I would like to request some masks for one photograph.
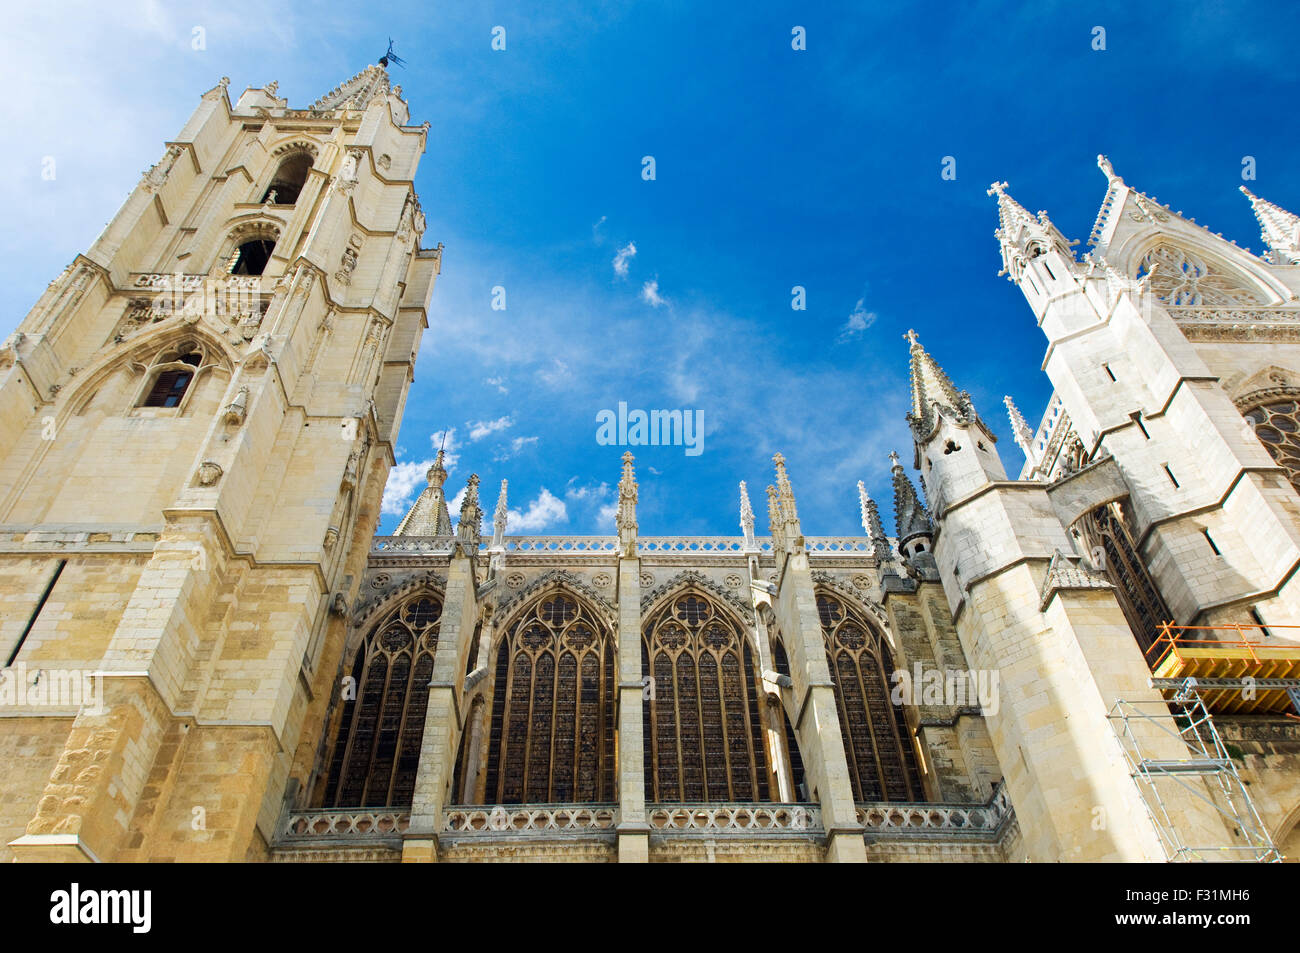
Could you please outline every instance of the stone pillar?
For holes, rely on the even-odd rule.
[[[618,854],[619,862],[648,862],[648,826],[646,814],[643,721],[646,698],[641,662],[640,567],[639,557],[620,558],[618,572],[618,694],[617,698],[618,738],[618,797],[619,801]]]
[[[461,710],[463,674],[467,655],[472,649],[478,613],[475,556],[458,546],[450,562],[436,657],[429,687],[429,696],[409,828],[403,844],[403,862],[431,862],[437,860],[438,831],[450,786],[465,715]]]
[[[777,559],[784,559],[774,609],[790,662],[794,694],[795,728],[801,747],[807,784],[814,799],[820,803],[827,844],[827,862],[865,862],[866,856],[862,827],[858,822],[835,699],[807,554],[800,548]]]

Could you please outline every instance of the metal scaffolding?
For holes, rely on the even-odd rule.
[[[1259,815],[1202,698],[1201,687],[1197,678],[1154,678],[1153,687],[1174,692],[1167,700],[1129,701],[1117,699],[1108,716],[1159,835],[1169,862],[1211,861],[1280,862],[1282,858]],[[1187,844],[1170,814],[1160,788],[1174,783],[1212,807],[1229,824],[1233,841],[1221,844]],[[1153,743],[1170,738],[1178,739],[1186,756],[1172,759],[1149,757]],[[1254,691],[1258,681],[1248,678],[1214,679],[1213,689]],[[1294,694],[1300,691],[1300,680],[1287,679],[1279,688]]]

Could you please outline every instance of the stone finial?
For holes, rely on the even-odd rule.
[[[1011,396],[1007,395],[1004,399],[1014,437],[1017,443],[1021,448],[1031,466],[1037,464],[1033,443],[1033,433],[1025,419],[1016,406]]]
[[[897,452],[891,452],[890,456],[896,519],[896,532],[901,550],[908,539],[923,535],[928,536],[933,535],[933,528],[927,511],[910,480],[905,473]]]
[[[638,498],[638,486],[635,480],[633,465],[634,457],[629,450],[622,455],[622,473],[619,485],[619,497],[616,515],[616,525],[625,555],[634,555],[634,551],[637,528],[636,509]]]
[[[746,481],[741,481],[739,485],[740,495],[740,525],[744,534],[745,546],[747,550],[756,548],[755,537],[755,520],[747,490]]]
[[[791,482],[788,477],[783,454],[777,452],[772,459],[776,469],[778,499],[788,535],[795,536],[799,535],[797,510]]]
[[[491,549],[496,550],[504,549],[504,537],[506,532],[508,519],[507,486],[507,480],[503,479],[500,485],[499,496],[494,515],[494,532]]]
[[[1106,156],[1102,154],[1098,154],[1097,159],[1098,168],[1104,173],[1107,178],[1109,185],[1123,184],[1123,181],[1115,172],[1112,164]]]
[[[776,488],[769,484],[766,488],[768,503],[769,530],[772,540],[773,552],[783,551],[785,547],[784,521],[781,512]]]
[[[890,555],[890,545],[884,531],[877,505],[869,495],[863,481],[858,481],[857,485],[859,497],[862,524],[865,531],[872,544],[874,554],[880,559],[887,559]]]
[[[429,486],[441,489],[444,485],[448,474],[445,465],[445,451],[441,449],[437,452],[435,460],[426,473],[427,482]]]
[[[1279,264],[1300,264],[1300,216],[1286,210],[1253,194],[1246,186],[1242,185],[1239,190],[1250,200],[1253,211],[1261,228],[1261,237],[1270,250],[1269,259]]]
[[[467,482],[466,492],[462,500],[457,535],[467,556],[477,553],[480,538],[480,525],[482,517],[479,505],[478,492],[479,478],[477,474],[471,474]]]

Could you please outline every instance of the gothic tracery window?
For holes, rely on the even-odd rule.
[[[759,711],[762,692],[752,650],[739,625],[701,593],[690,591],[678,595],[652,618],[645,628],[642,645],[643,672],[653,678],[652,691],[644,710],[646,795],[651,802],[770,801],[771,767]]]
[[[157,355],[150,369],[149,383],[140,400],[140,407],[175,408],[180,406],[199,368],[203,366],[205,353],[203,347],[195,342],[189,341],[162,352]]]
[[[817,603],[839,714],[842,735],[854,796],[859,801],[922,801],[924,797],[916,756],[903,706],[892,704],[890,678],[894,668],[887,644],[875,628],[867,624],[858,611],[836,596],[819,592]]]
[[[1197,255],[1187,250],[1162,242],[1152,248],[1144,257],[1139,268],[1138,279],[1146,278],[1149,290],[1168,305],[1218,307],[1260,303],[1258,297],[1239,280],[1213,268]]]
[[[324,807],[409,807],[412,802],[428,697],[428,684],[432,674],[442,610],[441,600],[434,594],[419,594],[409,598],[372,628],[360,646],[350,674],[355,698],[345,700],[340,727],[330,764]]]
[[[586,605],[562,589],[540,597],[508,627],[497,651],[485,792],[488,803],[509,804],[526,803],[603,802],[614,799],[614,648],[611,634]]]
[[[1080,533],[1085,548],[1115,586],[1120,605],[1141,649],[1146,652],[1156,637],[1160,625],[1173,617],[1144,562],[1131,533],[1129,520],[1122,503],[1117,501],[1098,507],[1081,518],[1074,526]]]
[[[1245,412],[1244,416],[1252,424],[1255,434],[1265,446],[1277,464],[1286,470],[1289,480],[1300,490],[1300,402],[1293,399],[1276,401],[1259,405]]]

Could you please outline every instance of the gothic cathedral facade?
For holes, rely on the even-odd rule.
[[[913,480],[894,454],[892,533],[860,482],[861,537],[804,537],[792,478],[778,453],[766,495],[768,534],[759,536],[747,486],[740,484],[738,537],[641,536],[634,459],[625,453],[612,536],[511,536],[503,481],[487,538],[477,477],[470,476],[456,524],[448,509],[442,453],[394,536],[374,533],[443,247],[427,248],[414,176],[427,139],[382,66],[371,66],[306,109],[291,109],[273,84],[230,100],[226,79],[214,87],[96,242],[54,281],[0,351],[0,856],[13,861],[1045,861],[1280,860],[1300,849],[1300,218],[1248,193],[1270,250],[1252,256],[1126,185],[1103,158],[1108,188],[1087,255],[995,184],[1002,260],[1044,332],[1054,396],[1036,432],[1006,399],[1024,468],[1009,478],[985,421],[911,333]]]

